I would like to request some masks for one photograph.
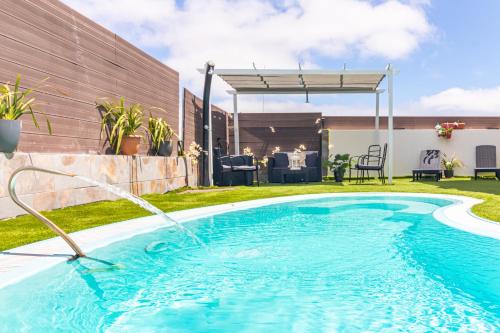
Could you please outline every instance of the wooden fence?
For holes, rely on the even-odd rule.
[[[202,145],[203,130],[202,113],[202,106],[203,100],[196,96],[188,90],[184,88],[184,149],[188,149],[190,144],[194,142]],[[228,129],[227,125],[228,121],[228,114],[220,108],[212,104],[212,138],[214,147],[216,147],[218,142],[225,146],[227,139],[227,133]]]
[[[305,145],[307,150],[321,151],[321,136],[318,132],[321,125],[317,120],[322,117],[320,113],[239,113],[240,153],[246,147],[250,147],[257,157],[262,157],[270,154],[278,146],[283,151],[292,151],[300,145]],[[234,142],[231,118],[230,123],[230,141],[231,151],[234,151]]]
[[[96,98],[117,98],[123,95],[127,102],[162,108],[164,110],[154,110],[152,114],[164,117],[177,131],[179,96],[179,77],[178,73],[140,50],[113,33],[109,31],[56,0],[0,0],[0,43],[2,47],[0,54],[0,83],[14,82],[19,73],[22,87],[34,87],[43,80],[48,80],[36,90],[38,109],[46,114],[53,127],[53,135],[49,136],[44,124],[41,129],[36,129],[29,117],[23,118],[23,127],[19,150],[29,152],[50,152],[103,153],[106,149],[100,137],[100,114],[95,108]],[[142,153],[146,151],[147,145],[143,144]],[[148,113],[147,111],[144,121],[146,125]],[[40,121],[44,116],[38,115]]]

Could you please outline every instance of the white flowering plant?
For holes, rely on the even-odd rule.
[[[294,148],[294,152],[296,153],[300,153],[307,150],[305,145],[304,144],[300,144],[298,148]]]
[[[197,164],[198,162],[199,157],[203,151],[201,146],[195,142],[193,141],[190,145],[188,151],[186,152],[186,156],[189,157],[192,163],[193,164]]]
[[[253,157],[254,155],[254,154],[251,149],[250,147],[246,147],[243,149],[243,153],[244,155]]]

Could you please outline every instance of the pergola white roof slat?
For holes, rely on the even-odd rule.
[[[361,93],[375,93],[380,83],[385,77],[387,73],[386,71],[364,71],[342,70],[338,71],[326,70],[308,70],[298,69],[294,70],[264,69],[215,69],[213,74],[216,74],[233,88],[236,93],[254,94],[263,93],[288,93],[292,94],[305,93],[339,93],[343,91],[350,92],[357,91]]]

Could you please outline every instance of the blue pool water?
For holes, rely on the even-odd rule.
[[[0,332],[342,332],[494,332],[500,321],[500,241],[467,233],[444,225],[432,218],[433,211],[452,202],[446,200],[402,197],[344,197],[300,201],[223,214],[186,223],[208,246],[208,251],[175,229],[167,228],[135,237],[92,252],[92,257],[124,264],[123,270],[105,271],[100,263],[87,259],[61,264],[0,291]]]

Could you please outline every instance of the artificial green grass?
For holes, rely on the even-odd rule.
[[[320,183],[275,185],[271,184],[266,184],[259,187],[236,187],[228,191],[196,192],[187,193],[182,190],[175,191],[164,194],[153,194],[142,196],[149,202],[167,212],[185,209],[263,198],[303,194],[345,192],[396,192],[437,193],[463,195],[483,199],[484,202],[474,207],[473,212],[479,216],[493,221],[500,222],[500,182],[493,180],[484,180],[472,181],[467,178],[459,178],[435,182],[431,181],[415,182],[404,178],[395,180],[393,185],[381,185],[374,181],[364,184],[324,182]],[[77,206],[43,213],[67,232],[71,232],[125,220],[150,214],[137,206],[125,200],[107,201]],[[4,250],[41,240],[54,237],[54,233],[32,216],[26,215],[0,222],[0,250]]]

